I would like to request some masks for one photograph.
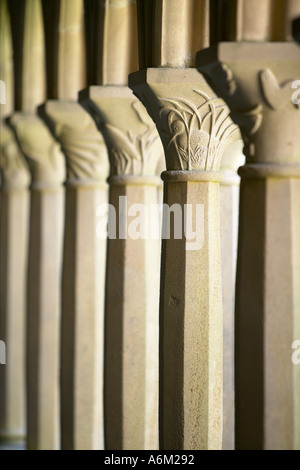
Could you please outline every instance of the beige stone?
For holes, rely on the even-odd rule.
[[[105,440],[107,449],[156,449],[158,444],[158,326],[159,264],[160,241],[148,238],[144,239],[119,238],[117,231],[117,239],[110,238],[108,242],[106,297],[105,356],[106,360],[105,375]],[[135,98],[127,87],[92,87],[81,95],[81,99],[90,109],[106,141],[110,160],[110,203],[115,207],[117,217],[127,218],[127,214],[119,204],[119,196],[126,196],[128,208],[134,204],[142,204],[150,211],[151,204],[157,204],[159,179],[155,176],[163,154],[159,137],[153,124],[142,104]]]
[[[164,202],[170,206],[177,203],[182,209],[185,204],[190,204],[194,213],[193,224],[198,203],[204,210],[203,219],[196,231],[200,238],[198,246],[191,248],[191,243],[184,237],[177,239],[172,231],[169,239],[164,240],[162,251],[161,303],[160,316],[160,449],[222,449],[222,402],[223,322],[220,260],[219,183],[221,178],[218,171],[225,146],[239,137],[239,130],[229,117],[229,112],[224,102],[216,97],[203,77],[194,69],[148,69],[129,76],[129,83],[135,94],[141,99],[157,126],[165,151],[167,170],[163,175],[165,186]]]
[[[300,2],[296,0],[287,0],[285,7],[285,39],[290,41],[293,40],[291,33],[291,29],[292,23],[293,20],[300,17]]]
[[[137,38],[137,9],[135,0],[106,0],[108,1],[85,2],[85,12],[89,26],[88,30],[87,45],[87,69],[89,80],[89,84],[106,85],[127,85],[128,77],[128,73],[136,70],[138,61]]]
[[[217,0],[211,2],[211,18],[213,26],[210,33],[211,45],[221,41],[256,41],[256,42],[292,40],[291,33],[291,21],[299,15],[299,2],[295,0],[240,0],[224,2],[220,2]]]
[[[289,43],[265,44],[229,44],[221,43],[211,54],[221,62],[209,64],[209,53],[200,53],[199,59],[213,82],[213,72],[219,66],[218,80],[214,84],[215,89],[230,105],[234,119],[239,123],[244,137],[247,165],[239,171],[242,178],[241,193],[236,313],[236,445],[238,449],[299,449],[299,369],[293,365],[291,360],[292,344],[299,334],[298,310],[299,270],[298,254],[299,250],[299,206],[297,202],[299,187],[299,105],[292,102],[292,82],[299,76],[300,68],[298,46]]]
[[[59,398],[59,355],[60,333],[61,272],[64,194],[62,184],[65,178],[65,172],[63,156],[58,145],[43,122],[36,115],[29,113],[15,113],[11,120],[23,152],[26,156],[32,177],[32,184],[30,214],[30,231],[28,263],[27,357],[27,444],[29,449],[58,449],[60,445],[60,432],[59,419],[60,415]]]
[[[41,0],[30,0],[22,1],[18,0],[15,2],[8,2],[12,20],[12,31],[15,45],[14,56],[15,96],[15,109],[25,111],[33,111],[34,107],[44,100],[46,87],[45,80],[45,72],[44,63],[45,59],[44,46],[44,36]]]
[[[5,86],[5,95],[4,99],[5,103],[1,100],[1,118],[3,118],[11,113],[13,109],[13,102],[14,98],[13,89],[14,82],[13,77],[13,61],[12,40],[11,35],[10,20],[8,8],[7,0],[1,0],[0,5],[0,27],[1,25],[0,34],[0,79],[4,82]]]
[[[13,57],[10,21],[7,0],[0,0],[0,78],[4,84],[4,90],[1,89],[0,157],[1,204],[0,221],[0,332],[0,339],[6,343],[7,354],[6,365],[0,367],[0,440],[24,440],[26,432],[25,405],[25,345],[26,299],[27,253],[29,196],[28,189],[30,178],[27,166],[15,140],[12,130],[5,124],[4,120],[13,110],[14,100]]]
[[[103,402],[104,298],[106,255],[106,240],[97,238],[98,208],[107,202],[108,193],[105,181],[108,174],[108,159],[105,144],[93,120],[76,101],[78,91],[86,86],[86,79],[94,80],[90,73],[100,62],[88,54],[95,51],[96,44],[84,43],[87,39],[103,33],[103,29],[98,27],[97,16],[99,11],[103,14],[110,8],[109,3],[64,0],[60,2],[49,2],[44,4],[44,16],[53,15],[53,23],[46,23],[47,55],[48,98],[53,98],[40,108],[40,112],[61,145],[66,158],[67,176],[66,212],[62,302],[62,352],[61,356],[62,376],[62,449],[104,449]],[[85,32],[84,27],[85,21],[89,21],[90,30]]]
[[[85,186],[79,181],[78,185],[67,184],[64,256],[63,285],[62,294],[63,298],[62,309],[63,318],[62,327],[62,354],[61,358],[62,382],[62,448],[80,450],[99,450],[103,449],[103,348],[103,274],[106,255],[104,241],[97,239],[97,208],[106,198],[107,192],[106,185],[100,182]]]
[[[147,210],[153,202],[161,203],[162,189],[156,178],[164,170],[165,199],[183,206],[189,201],[194,211],[200,200],[208,210],[203,216],[206,241],[200,249],[191,250],[188,239],[164,240],[162,283],[161,336],[161,448],[233,448],[233,334],[236,327],[237,427],[237,448],[299,448],[300,366],[292,365],[293,341],[300,338],[298,315],[300,267],[299,252],[299,105],[295,99],[300,96],[291,83],[299,79],[299,47],[291,42],[291,20],[300,15],[300,0],[0,0],[0,92],[6,84],[6,104],[0,106],[3,119],[17,110],[34,114],[35,107],[48,100],[40,111],[56,141],[37,117],[15,115],[12,119],[17,137],[1,122],[1,301],[0,340],[4,327],[8,353],[21,358],[24,341],[25,270],[28,191],[29,178],[16,144],[25,152],[33,178],[30,247],[30,325],[37,318],[29,332],[29,387],[35,395],[30,394],[29,444],[31,448],[58,447],[58,361],[62,358],[63,448],[103,449],[103,314],[105,239],[98,240],[99,205],[108,199],[105,180],[111,159],[110,200],[116,202],[118,214],[125,219],[118,197],[126,195],[130,203],[143,203]],[[158,364],[157,343],[159,326],[157,302],[159,262],[157,240],[109,240],[107,270],[107,349],[117,364],[107,367],[106,403],[116,403],[124,416],[122,423],[108,406],[108,448],[157,448]],[[25,428],[21,360],[16,368],[9,363],[0,369],[1,425],[1,435],[16,437]],[[236,325],[233,325],[233,311],[238,183],[236,171],[239,143],[230,141],[240,137],[229,115],[240,125],[248,164],[241,171],[242,183]],[[66,166],[68,172],[65,233],[63,289],[63,339],[60,338],[57,304],[61,290],[58,254],[63,213],[62,178]],[[168,166],[157,160],[162,151],[152,124],[132,96],[125,97],[128,75],[139,68],[158,67],[141,74],[133,86],[160,130]],[[88,105],[99,130],[75,101],[79,90],[92,85],[101,86]],[[200,50],[200,62],[211,89],[194,69],[196,53]],[[216,321],[224,310],[223,348],[219,341],[223,327]],[[115,331],[123,345],[122,352],[116,351]],[[215,99],[207,105],[203,91]],[[210,44],[217,44],[216,49],[201,53]],[[56,140],[62,145],[66,158],[61,155]],[[125,373],[122,379],[116,376],[121,369]],[[202,389],[207,402],[200,402]],[[59,342],[64,348],[59,359]],[[13,49],[9,35],[12,26]],[[223,385],[220,379],[223,361]],[[136,327],[139,334],[131,339]],[[201,237],[201,223],[196,233]],[[216,354],[216,371],[212,370]]]
[[[30,178],[26,163],[15,141],[13,133],[7,126],[1,123],[0,167],[2,180],[1,195],[0,230],[0,246],[1,260],[0,283],[1,294],[0,313],[0,339],[6,343],[7,352],[6,365],[0,367],[0,440],[24,440],[26,431],[25,410],[25,347],[27,252],[29,203],[29,194],[28,189]]]
[[[43,11],[45,22],[46,56],[47,64],[47,97],[53,99],[76,100],[78,91],[86,86],[85,40],[84,29],[84,0],[53,0],[50,2],[43,2]],[[47,20],[51,17],[51,21]]]
[[[130,450],[139,449],[158,449],[158,305],[159,283],[159,240],[128,239],[110,239],[108,245],[106,304],[106,351],[105,402],[106,448]],[[151,204],[157,203],[157,181],[145,178],[141,181],[138,177],[126,176],[120,186],[117,179],[111,181],[110,192],[110,203],[115,207],[118,218],[122,211],[119,205],[119,196],[126,196],[128,205],[143,204],[150,212]]]
[[[284,4],[277,1],[275,6],[274,0],[253,0],[250,2],[246,0],[239,0],[237,7],[237,40],[250,41],[259,41],[274,40],[275,31],[273,31],[274,24],[273,17],[274,9]]]
[[[98,131],[92,118],[77,102],[52,100],[47,102],[44,109],[51,121],[50,125],[60,143],[66,157],[67,169],[67,183],[63,279],[62,302],[62,383],[62,449],[100,450],[104,448],[103,397],[104,307],[106,252],[106,239],[97,236],[98,212],[100,206],[107,203],[108,193],[106,182],[109,164],[106,147],[102,136]]]
[[[296,366],[292,364],[292,342],[299,337],[299,322],[297,318],[299,299],[299,265],[298,261],[299,233],[299,206],[298,202],[299,184],[299,170],[285,167],[290,174],[282,177],[274,165],[270,168],[269,175],[263,173],[266,166],[260,165],[251,172],[251,165],[247,165],[242,173],[240,233],[242,237],[240,241],[237,283],[236,368],[236,417],[236,440],[237,448],[262,449],[299,449],[299,422],[297,418],[299,414],[299,372]],[[292,227],[285,231],[283,227]],[[253,216],[257,222],[254,226]]]
[[[139,68],[164,66],[165,67],[190,67],[195,65],[196,52],[201,49],[209,45],[209,1],[205,0],[153,0],[145,2],[142,0],[138,0],[139,42]]]
[[[223,321],[223,450],[233,450],[235,447],[235,427],[234,422],[235,418],[234,403],[235,392],[234,377],[234,318],[235,296],[236,272],[238,224],[239,218],[239,202],[240,178],[237,173],[238,168],[245,162],[245,158],[242,152],[243,145],[242,141],[237,141],[228,146],[222,157],[220,169],[222,173],[222,180],[220,186],[220,216],[221,238],[221,259],[222,275]]]

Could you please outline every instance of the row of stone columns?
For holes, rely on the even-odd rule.
[[[49,2],[15,0],[10,5],[15,61],[15,106],[6,107],[10,127],[3,123],[6,138],[1,140],[1,334],[19,361],[17,367],[8,354],[6,370],[1,367],[1,436],[9,437],[24,436],[24,341],[26,336],[26,376],[27,442],[30,449],[72,449],[229,449],[236,448],[299,448],[298,398],[299,374],[290,361],[291,344],[298,334],[299,235],[299,147],[296,134],[300,108],[291,102],[291,82],[299,73],[298,49],[294,44],[262,42],[290,38],[288,23],[270,22],[271,11],[285,11],[284,19],[299,14],[296,2],[259,2],[259,9],[248,11],[248,1],[227,2],[227,10],[205,0],[102,1],[60,0]],[[159,210],[151,220],[157,237],[130,238],[128,227],[137,213],[142,217],[161,204],[160,174],[164,169],[164,235],[167,229],[168,208],[173,207],[176,224],[163,241],[160,267]],[[234,311],[238,216],[240,222],[235,326]],[[5,64],[12,64],[9,30],[5,30]],[[213,28],[213,13],[224,11],[225,27]],[[243,165],[242,138],[248,163],[239,170],[242,179],[240,213],[238,166]],[[13,89],[12,70],[7,65],[3,72],[9,90]],[[103,236],[108,201],[110,205],[108,221],[110,238]],[[8,26],[7,1],[1,0],[1,7]],[[30,169],[30,219],[27,211]],[[229,38],[242,44],[220,42]],[[288,233],[279,231],[283,224],[289,228]],[[281,246],[290,247],[288,257]],[[20,338],[16,345],[15,324]],[[9,391],[18,384],[14,395]]]

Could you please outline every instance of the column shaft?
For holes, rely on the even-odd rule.
[[[115,208],[118,221],[120,216],[128,225],[128,231],[125,239],[121,239],[119,234],[116,239],[109,239],[108,246],[106,297],[106,317],[105,356],[106,360],[105,373],[105,413],[106,445],[107,449],[154,449],[157,445],[158,424],[157,420],[158,378],[157,374],[158,342],[157,330],[158,322],[159,238],[152,240],[147,233],[144,239],[131,238],[130,219],[120,203],[120,197],[125,198],[128,209],[135,204],[141,205],[151,217],[151,205],[157,205],[157,185],[138,184],[138,177],[135,184],[112,185],[110,191],[110,202]],[[156,230],[158,223],[158,219],[153,221]],[[148,217],[144,219],[142,214],[143,223],[148,223]],[[117,222],[117,235],[121,227]],[[158,214],[153,214],[158,218]]]
[[[65,172],[63,156],[58,145],[43,122],[33,113],[15,113],[10,119],[11,124],[14,128],[21,148],[26,157],[32,178],[30,209],[30,222],[27,295],[27,398],[27,441],[29,449],[53,450],[60,448],[59,369],[60,318],[61,304],[61,268],[64,208],[64,193],[62,182],[65,177]]]
[[[286,450],[299,448],[299,423],[297,411],[298,405],[299,368],[292,363],[292,345],[299,335],[299,323],[297,313],[299,309],[299,266],[298,255],[300,243],[298,229],[300,214],[297,200],[300,189],[299,179],[294,179],[291,174],[290,178],[271,177],[259,179],[246,178],[242,180],[241,198],[240,234],[237,285],[237,310],[236,327],[239,334],[236,337],[236,406],[237,418],[236,425],[237,447],[241,449],[261,449]],[[257,222],[253,226],[253,216]]]
[[[0,234],[1,277],[0,284],[1,294],[0,337],[6,344],[6,365],[0,368],[1,395],[0,418],[1,439],[24,439],[26,430],[25,413],[25,334],[26,294],[28,225],[29,207],[29,194],[27,189],[2,189],[1,193]]]
[[[238,236],[239,210],[240,178],[237,173],[238,167],[244,163],[245,159],[242,152],[242,141],[240,140],[229,146],[223,155],[221,162],[222,180],[220,186],[220,212],[221,246],[222,286],[223,308],[224,313],[223,332],[223,450],[233,450],[235,446],[235,397],[234,370],[234,343],[235,339],[234,322],[236,276],[237,248]]]
[[[67,185],[63,273],[62,308],[63,317],[62,328],[62,354],[61,358],[62,376],[62,449],[99,450],[103,449],[104,443],[103,416],[103,329],[105,261],[106,257],[106,241],[97,237],[97,210],[99,205],[107,203],[107,187],[103,183],[88,186],[74,185]]]
[[[29,259],[28,282],[27,365],[27,389],[28,449],[50,450],[59,449],[60,445],[59,368],[60,307],[61,265],[63,225],[63,209],[64,193],[62,187],[52,190],[32,190],[31,201]]]
[[[169,240],[163,241],[162,268],[160,335],[160,445],[162,449],[221,449],[222,443],[222,308],[221,288],[219,222],[219,183],[201,182],[166,182],[164,202],[170,207],[174,204],[179,204],[183,213],[188,203],[195,215],[198,204],[204,212],[204,219],[196,221],[193,215],[194,228],[198,222],[199,247],[190,249],[185,237],[176,240],[172,232]]]

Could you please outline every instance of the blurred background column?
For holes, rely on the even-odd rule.
[[[15,107],[16,111],[10,119],[21,148],[28,162],[32,177],[30,215],[27,322],[27,441],[29,449],[56,449],[60,448],[59,399],[59,353],[60,331],[60,291],[64,200],[64,192],[62,184],[65,178],[65,167],[63,155],[47,127],[35,112],[36,106],[45,100],[44,36],[42,16],[42,8],[40,0],[11,0],[9,4],[12,20],[13,32],[15,81]]]
[[[299,336],[299,244],[299,151],[299,104],[293,97],[295,89],[291,87],[300,74],[299,47],[291,42],[270,42],[286,38],[286,14],[290,15],[292,2],[261,2],[260,9],[249,12],[248,2],[244,2],[237,23],[240,43],[219,42],[216,47],[199,55],[201,70],[209,76],[216,92],[226,100],[234,120],[240,125],[245,145],[246,165],[239,170],[242,179],[241,191],[236,302],[236,448],[241,449],[299,449],[299,369],[292,362],[292,344]],[[263,23],[266,27],[257,31],[255,36],[250,35],[252,23],[258,25]],[[284,5],[283,15],[279,14]],[[270,15],[270,7],[275,15]]]
[[[1,131],[0,154],[1,188],[0,229],[0,339],[6,343],[6,365],[0,365],[0,442],[8,441],[15,445],[16,441],[23,442],[26,434],[25,409],[25,335],[26,313],[26,293],[29,205],[29,195],[28,188],[30,181],[30,175],[24,158],[18,147],[13,132],[4,121],[14,110],[14,102],[13,57],[12,42],[8,5],[6,0],[0,0],[0,78],[5,84],[5,94],[0,106],[1,114],[0,133]]]
[[[62,449],[100,450],[104,448],[103,404],[104,302],[106,255],[106,238],[97,237],[98,210],[109,201],[106,180],[108,173],[108,159],[106,147],[93,119],[81,106],[77,101],[78,92],[87,84],[88,74],[86,69],[85,24],[87,36],[93,27],[84,15],[84,0],[59,0],[43,3],[46,35],[48,102],[39,110],[61,145],[66,158],[67,170],[65,228],[62,295],[61,381]],[[96,62],[96,56],[89,59]]]
[[[245,160],[243,153],[243,142],[240,140],[230,144],[222,156],[220,170],[222,174],[222,180],[220,186],[220,211],[221,245],[222,283],[223,307],[224,311],[223,338],[223,394],[223,450],[233,450],[235,446],[235,392],[234,369],[234,348],[235,336],[234,319],[237,254],[239,211],[240,178],[237,172],[239,167],[244,164]]]
[[[109,217],[117,216],[116,236],[108,240],[105,325],[105,440],[107,449],[158,449],[158,338],[159,264],[160,239],[159,230],[159,216],[157,212],[159,179],[156,175],[161,166],[163,151],[154,125],[141,104],[127,87],[128,73],[137,69],[137,14],[135,1],[112,0],[105,2],[94,2],[94,13],[97,24],[95,46],[99,59],[93,72],[98,87],[92,87],[81,94],[82,103],[90,109],[106,141],[110,160],[110,204],[114,207]],[[132,236],[130,229],[135,224],[133,216],[141,218],[142,224],[149,224],[152,205],[156,205],[151,221],[154,238],[141,226]]]

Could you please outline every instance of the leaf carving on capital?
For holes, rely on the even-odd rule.
[[[280,85],[278,81],[273,72],[269,69],[265,69],[260,72],[259,77],[263,96],[268,106],[274,110],[278,111],[282,109],[285,105],[290,104],[300,110],[300,105],[292,102],[292,84],[295,80],[288,80]]]
[[[34,182],[63,183],[65,176],[65,170],[64,157],[61,151],[60,146],[54,138],[47,127],[41,119],[34,115],[17,114],[10,120],[15,130],[22,151],[25,156]]]
[[[105,138],[109,153],[111,165],[111,174],[124,175],[138,175],[155,174],[156,167],[162,155],[161,143],[155,126],[143,105],[137,101],[131,102],[131,107],[135,112],[137,118],[143,126],[140,126],[141,132],[133,132],[130,128],[130,121],[127,132],[121,129],[108,123],[103,123],[101,127],[102,132]]]
[[[108,172],[107,169],[108,163],[106,147],[102,137],[91,118],[87,123],[78,128],[74,128],[63,124],[57,126],[56,133],[62,146],[62,149],[66,155],[67,165],[67,173],[69,179],[82,179],[105,180]]]
[[[19,148],[12,130],[8,128],[4,123],[1,127],[1,135],[0,158],[0,169],[2,176],[3,186],[8,187],[12,187],[25,188],[29,186],[30,180],[30,174],[24,157]]]
[[[167,161],[171,159],[174,161],[177,157],[179,164],[181,170],[214,170],[219,169],[220,161],[225,148],[229,143],[241,138],[239,128],[232,120],[230,116],[230,112],[224,101],[216,96],[210,96],[203,91],[194,89],[195,98],[192,102],[184,98],[158,98],[161,104],[160,115],[162,123],[161,128],[161,134],[165,149]]]

